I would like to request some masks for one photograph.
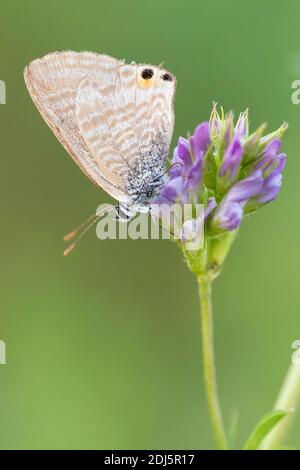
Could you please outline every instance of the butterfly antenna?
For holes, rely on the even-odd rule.
[[[70,232],[66,235],[63,238],[64,241],[69,241],[73,239],[81,229],[85,226],[93,219],[98,215],[96,214],[94,214],[92,215],[77,227],[77,228]]]
[[[99,214],[94,214],[90,217],[76,229],[68,234],[68,235],[64,237],[64,241],[68,241],[74,238],[74,237],[78,232],[78,231],[84,227],[85,227],[83,230],[75,240],[75,241],[66,248],[63,253],[64,256],[68,256],[73,251],[80,240],[104,214],[108,213],[115,209],[114,207],[110,209],[106,208],[98,213]]]
[[[81,233],[75,240],[75,241],[64,250],[63,254],[64,256],[68,256],[75,248],[80,239],[85,235],[94,224],[98,221],[101,216],[98,216],[91,222],[90,223]]]

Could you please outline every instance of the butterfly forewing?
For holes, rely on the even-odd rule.
[[[114,104],[114,95],[104,96],[98,91],[98,83],[87,78],[79,84],[76,96],[76,116],[80,132],[89,150],[96,161],[99,168],[102,173],[109,181],[113,181],[119,187],[126,187],[126,179],[129,169],[128,156],[118,147],[117,134],[120,126],[114,123],[120,119],[120,112],[116,112]]]
[[[118,200],[127,201],[128,197],[124,191],[105,179],[98,166],[80,134],[75,114],[75,101],[76,93],[79,83],[88,75],[99,76],[99,60],[107,67],[107,61],[116,68],[116,64],[120,62],[107,56],[102,56],[87,52],[78,53],[69,51],[49,54],[43,58],[32,62],[24,69],[24,77],[29,92],[42,116],[62,144],[85,174],[97,185]]]

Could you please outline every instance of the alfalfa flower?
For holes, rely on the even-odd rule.
[[[284,153],[280,153],[281,138],[288,125],[283,124],[278,130],[264,137],[265,124],[261,126],[250,135],[248,111],[241,113],[235,124],[233,112],[225,115],[214,106],[209,120],[198,125],[193,133],[188,139],[180,137],[172,158],[169,174],[159,195],[152,202],[156,204],[160,203],[200,204],[204,204],[204,215],[200,220],[192,219],[184,222],[182,229],[181,243],[190,267],[197,274],[211,269],[217,273],[229,247],[228,239],[233,238],[245,215],[274,200],[280,190],[286,157]],[[204,253],[185,253],[185,242],[192,236],[192,232],[204,228],[205,234],[205,265],[199,265],[198,258]],[[214,258],[214,249],[217,243],[219,252],[224,238],[223,255],[219,260]],[[231,236],[227,232],[235,232]]]
[[[200,204],[205,208],[198,216],[196,211],[183,223],[177,242],[182,250],[189,268],[197,277],[201,307],[204,379],[209,410],[217,445],[220,449],[228,448],[227,438],[217,394],[213,340],[211,289],[213,279],[219,274],[223,263],[244,217],[275,199],[280,191],[282,180],[282,174],[287,156],[281,152],[281,138],[288,126],[284,123],[278,130],[264,136],[266,126],[262,125],[251,134],[249,130],[248,111],[241,113],[235,123],[233,113],[224,114],[223,109],[220,114],[214,105],[209,121],[199,124],[189,138],[180,137],[172,159],[168,176],[160,193],[153,201],[154,204],[173,205],[177,202],[181,208],[187,205],[195,207]],[[202,230],[204,234],[204,244],[195,250],[188,249],[188,243]],[[254,442],[251,437],[244,448],[250,448]],[[284,417],[285,413],[278,413],[274,422]]]

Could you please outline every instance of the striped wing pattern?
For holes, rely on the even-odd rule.
[[[91,180],[120,202],[130,202],[127,187],[128,179],[143,166],[143,158],[151,152],[151,146],[158,132],[162,133],[168,148],[172,136],[173,128],[173,98],[175,90],[175,77],[170,81],[163,80],[162,75],[170,73],[161,68],[150,65],[125,64],[121,61],[108,56],[87,52],[68,52],[49,53],[45,58],[35,60],[26,67],[24,73],[26,84],[31,96],[43,117],[51,129],[78,165]],[[142,78],[142,73],[145,68],[153,69],[153,77],[147,81]]]

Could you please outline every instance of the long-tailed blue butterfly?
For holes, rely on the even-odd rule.
[[[174,75],[160,66],[133,63],[129,64],[106,55],[88,52],[77,52],[67,51],[51,53],[40,59],[36,59],[25,68],[24,75],[28,90],[34,102],[45,121],[82,171],[97,185],[118,201],[116,209],[119,216],[133,217],[137,212],[148,210],[151,200],[162,185],[169,148],[173,132],[174,119],[173,104],[176,85],[176,79]],[[76,234],[78,230],[71,232],[65,239],[69,240]],[[69,253],[73,247],[65,252]]]

